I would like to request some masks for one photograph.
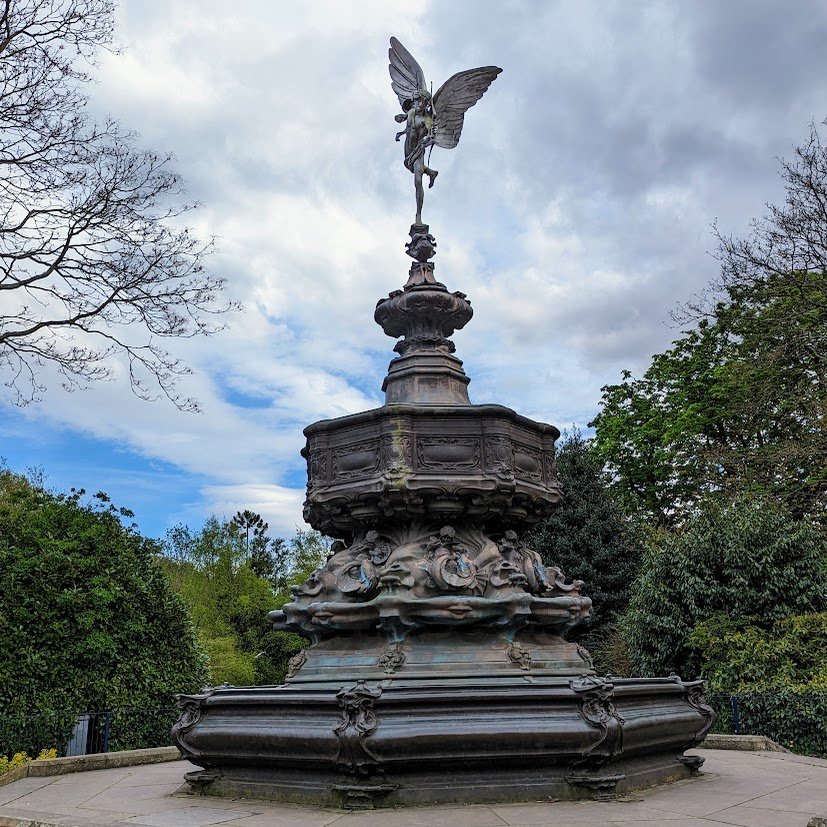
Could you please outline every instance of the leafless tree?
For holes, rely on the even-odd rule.
[[[209,334],[221,327],[217,315],[233,307],[232,303],[219,304],[223,280],[205,273],[203,260],[211,245],[195,238],[180,218],[194,206],[185,202],[180,178],[170,167],[170,156],[139,150],[133,135],[111,120],[99,124],[87,114],[85,88],[98,51],[113,48],[113,0],[0,0],[0,375],[16,404],[27,404],[45,390],[44,366],[56,367],[65,388],[73,389],[110,376],[117,356],[127,363],[132,390],[144,400],[165,396],[181,409],[197,409],[197,402],[176,393],[176,380],[190,370],[160,344],[164,339]]]
[[[827,273],[827,151],[816,124],[811,122],[808,137],[797,147],[792,160],[780,160],[781,176],[785,184],[785,201],[783,206],[769,204],[767,216],[752,221],[752,232],[748,238],[733,238],[716,231],[722,268],[721,287],[735,289],[765,281],[772,276],[793,280],[796,275],[814,272]]]

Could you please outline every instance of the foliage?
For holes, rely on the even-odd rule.
[[[0,755],[0,776],[1,776],[31,761],[32,760],[28,754],[24,752],[15,752],[10,759],[7,755]]]
[[[0,715],[0,755],[10,755],[16,752],[35,753],[45,745],[58,745],[61,752],[67,746],[77,719],[77,711],[72,709],[53,712],[32,712]]]
[[[182,182],[169,165],[172,157],[136,149],[135,137],[110,119],[98,124],[89,116],[83,85],[93,80],[89,72],[97,53],[113,44],[113,0],[15,0],[4,3],[0,12],[0,109],[3,186],[0,192],[0,288],[5,296],[0,325],[0,367],[16,404],[26,404],[44,390],[43,364],[56,368],[65,386],[81,386],[112,374],[112,356],[119,355],[127,364],[132,390],[141,398],[167,397],[181,408],[193,409],[198,403],[175,394],[176,379],[189,370],[158,344],[159,339],[207,334],[217,329],[210,317],[228,308],[216,304],[224,280],[206,275],[202,261],[209,248],[180,225],[180,217],[193,207],[182,200]]]
[[[230,525],[245,533],[245,549],[248,555],[250,554],[250,542],[252,533],[253,545],[262,545],[270,525],[264,521],[260,514],[253,512],[248,509],[237,512],[232,519]]]
[[[688,643],[701,665],[701,674],[706,679],[711,690],[735,693],[760,691],[767,692],[827,693],[827,612],[787,616],[776,622],[768,629],[743,620],[738,622],[720,614],[697,624],[688,638]]]
[[[525,537],[526,544],[540,553],[546,562],[560,567],[567,577],[585,581],[585,592],[593,601],[592,632],[607,629],[627,606],[629,589],[638,569],[642,550],[633,538],[629,523],[609,491],[600,465],[591,452],[590,444],[576,431],[560,445],[557,457],[557,469],[565,494],[564,502]]]
[[[629,371],[623,371],[621,383],[602,387],[601,410],[589,425],[595,427],[594,456],[608,469],[612,479],[611,487],[627,511],[637,513],[659,525],[669,525],[679,521],[711,487],[720,483],[722,467],[715,460],[713,448],[728,433],[721,423],[720,390],[715,381],[719,368],[726,358],[720,349],[731,350],[718,336],[718,330],[703,322],[696,331],[688,331],[665,353],[655,355],[649,368],[641,379],[634,378]]]
[[[109,736],[108,751],[128,750],[171,745],[171,727],[181,713],[174,705],[155,708],[119,708],[111,710],[108,714]],[[103,729],[106,725],[105,714],[96,716],[96,732],[98,743],[102,745],[96,749],[102,749],[103,739]]]
[[[794,752],[827,757],[827,729],[823,726],[827,716],[827,612],[811,613],[783,617],[766,629],[747,620],[735,621],[723,615],[717,615],[697,624],[687,640],[694,658],[701,666],[701,675],[707,680],[718,715],[716,731],[732,732],[736,730],[734,710],[738,710],[737,732],[766,735]]]
[[[205,637],[201,638],[202,643],[208,655],[211,679],[211,683],[216,684],[227,683],[237,686],[249,686],[255,682],[255,668],[252,654],[239,651],[237,638],[233,635],[226,636],[209,638]]]
[[[86,752],[99,752],[135,749],[171,745],[171,727],[181,712],[173,705],[162,707],[142,708],[120,708],[101,711],[93,711],[73,709],[12,716],[0,715],[0,750],[36,752],[42,744],[57,744],[56,752],[63,753],[68,747],[81,712],[85,720]]]
[[[633,674],[632,656],[629,645],[621,629],[615,624],[603,626],[596,631],[588,633],[583,637],[582,644],[586,646],[592,657],[595,670],[601,675],[610,675],[620,677],[629,677]]]
[[[768,630],[788,616],[827,610],[827,550],[824,538],[805,520],[796,520],[782,508],[759,499],[743,497],[729,504],[709,500],[680,528],[655,535],[646,550],[640,574],[633,587],[628,610],[620,624],[631,651],[633,672],[640,675],[697,674],[698,664],[692,660],[687,638],[698,624],[718,614]]]
[[[120,521],[132,513],[114,507],[102,492],[86,503],[82,491],[56,495],[9,471],[0,471],[0,612],[5,624],[4,646],[0,649],[0,706],[6,715],[27,715],[54,710],[76,710],[171,706],[176,693],[197,690],[205,680],[205,660],[182,600],[174,594],[155,559],[159,546]]]
[[[168,531],[164,547],[166,559],[164,565],[176,590],[184,600],[198,631],[200,640],[210,658],[210,682],[214,684],[226,682],[236,685],[251,684],[255,673],[252,647],[240,645],[239,634],[249,636],[250,616],[263,630],[267,613],[272,607],[273,594],[267,583],[255,575],[247,565],[244,539],[233,524],[211,517],[198,533],[180,524]]]
[[[34,760],[39,761],[57,758],[57,751],[55,748],[41,749],[36,758],[32,759],[26,752],[15,752],[10,759],[7,755],[0,755],[0,777],[21,765],[24,765]]]
[[[262,651],[255,661],[255,684],[260,685],[276,685],[284,682],[290,659],[300,651],[308,646],[308,641],[299,635],[294,633],[270,630],[264,634],[261,640]]]
[[[827,719],[827,693],[802,693],[785,690],[772,692],[752,691],[735,694],[715,693],[708,695],[708,701],[715,711],[714,732],[764,735],[796,753],[827,758],[827,729],[824,724]],[[734,712],[737,711],[737,726]]]
[[[288,542],[280,538],[272,540],[269,546],[270,553],[276,556],[281,573],[276,577],[271,576],[267,579],[274,587],[276,598],[274,608],[290,601],[290,588],[303,582],[326,561],[329,551],[329,541],[318,532],[297,530],[295,535]],[[269,630],[258,639],[261,650],[255,660],[256,684],[279,684],[284,681],[289,660],[302,649],[307,647],[308,641],[294,633]]]
[[[297,530],[290,542],[290,554],[292,562],[288,579],[288,586],[302,584],[318,568],[324,564],[330,549],[330,543],[323,535],[316,531],[307,531]]]
[[[780,499],[792,513],[821,519],[827,506],[827,420],[824,415],[827,399],[827,290],[824,283],[827,270],[827,152],[814,126],[808,139],[796,152],[793,162],[782,162],[781,174],[787,188],[784,206],[769,206],[769,215],[754,223],[749,239],[731,239],[717,232],[722,272],[705,299],[688,304],[679,314],[680,321],[693,323],[667,351],[656,355],[641,379],[624,372],[620,383],[603,387],[602,409],[594,419],[596,455],[612,473],[614,486],[628,508],[637,509],[661,525],[677,525],[708,493],[722,490],[727,497],[746,491]]]
[[[279,538],[269,538],[264,532],[254,533],[247,551],[247,537],[241,534],[239,522],[210,517],[198,532],[180,524],[169,531],[164,546],[164,565],[175,587],[188,606],[202,642],[210,656],[210,679],[213,684],[228,682],[235,685],[270,684],[283,682],[288,660],[307,643],[296,635],[271,630],[267,614],[289,600],[289,587],[306,579],[326,558],[328,545],[318,532],[299,532],[288,542]]]

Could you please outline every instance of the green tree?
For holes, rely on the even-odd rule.
[[[280,539],[272,541],[267,548],[276,575],[267,578],[277,593],[273,608],[279,607],[291,599],[290,588],[303,582],[326,561],[330,548],[330,542],[318,532],[297,530],[289,542]],[[261,650],[255,662],[257,684],[281,684],[285,677],[289,660],[309,644],[305,638],[293,633],[269,630],[261,640]]]
[[[810,612],[805,614],[787,616],[766,628],[745,620],[736,621],[724,615],[717,615],[696,625],[688,639],[689,646],[711,691],[734,693],[753,692],[774,692],[823,693],[827,700],[827,612]]]
[[[264,539],[269,528],[269,524],[264,521],[260,514],[253,512],[248,509],[238,511],[231,521],[231,525],[236,527],[245,534],[245,548],[249,557],[250,552],[250,541],[252,535],[254,547]]]
[[[560,567],[568,578],[583,580],[586,584],[585,593],[594,601],[591,629],[596,631],[613,623],[627,606],[629,590],[638,570],[642,549],[632,538],[633,533],[627,520],[609,490],[600,464],[591,453],[590,443],[575,430],[560,446],[557,457],[557,472],[563,486],[565,500],[547,518],[525,536],[526,544],[540,553],[546,563]]]
[[[699,499],[721,484],[724,469],[718,461],[718,447],[740,437],[738,417],[733,424],[724,408],[719,376],[731,353],[730,342],[717,326],[702,321],[697,330],[686,331],[684,337],[675,341],[673,348],[653,357],[652,364],[640,380],[624,370],[621,384],[604,386],[600,412],[590,424],[595,428],[594,455],[610,474],[612,489],[628,512],[637,513],[659,525],[670,525],[680,521]]]
[[[271,608],[273,596],[268,584],[253,573],[246,562],[245,540],[230,522],[211,516],[198,532],[184,525],[178,525],[169,530],[164,545],[167,571],[176,589],[186,603],[198,631],[199,638],[210,657],[210,679],[212,683],[251,683],[254,675],[253,648],[255,644],[249,645],[250,628],[247,620],[251,614],[257,617],[263,634],[265,629],[267,611]],[[240,639],[240,632],[245,638],[244,643]]]
[[[640,572],[632,590],[628,609],[620,624],[629,645],[634,674],[663,676],[674,672],[690,678],[697,675],[700,665],[692,655],[689,637],[698,624],[720,614],[767,631],[790,615],[827,610],[827,548],[824,537],[807,520],[797,520],[779,506],[757,498],[744,497],[730,504],[707,500],[680,528],[655,534],[644,555]]]
[[[288,543],[282,538],[273,538],[265,537],[262,542],[255,543],[250,553],[250,567],[259,576],[266,580],[277,595],[283,593],[288,581],[290,573],[290,549]]]
[[[40,712],[170,707],[176,693],[197,690],[206,680],[205,658],[183,602],[172,590],[156,560],[160,545],[140,535],[133,525],[124,525],[121,519],[133,516],[127,509],[116,509],[101,492],[87,503],[81,491],[58,495],[10,471],[0,471],[0,616],[5,624],[4,642],[0,650],[0,707],[6,715],[32,715]],[[140,745],[143,722],[135,722],[131,732],[123,731],[121,746]]]
[[[737,621],[720,614],[698,624],[688,639],[693,655],[701,665],[701,673],[712,691],[729,695],[721,704],[714,695],[710,696],[718,708],[717,731],[732,732],[732,703],[737,703],[740,731],[765,735],[795,752],[827,758],[827,729],[824,724],[827,719],[827,611],[788,616],[776,622],[769,629],[743,620]]]
[[[621,383],[604,387],[601,410],[594,420],[596,455],[612,474],[614,487],[627,507],[637,509],[661,525],[677,525],[710,492],[723,492],[727,498],[744,491],[778,498],[795,514],[821,518],[827,506],[827,319],[827,211],[827,153],[814,126],[808,140],[780,170],[786,185],[786,203],[755,223],[748,239],[732,239],[717,233],[722,272],[705,299],[686,306],[678,314],[681,321],[691,324],[665,353],[655,355],[641,379],[624,372]]]
[[[299,585],[309,578],[316,569],[323,565],[330,551],[330,541],[316,530],[306,531],[298,529],[289,544],[289,554],[291,562],[287,586]]]
[[[252,554],[247,554],[245,537],[239,533],[237,522],[210,517],[198,532],[180,524],[169,530],[164,546],[168,574],[189,608],[201,640],[210,657],[210,678],[212,683],[251,684],[278,683],[283,680],[289,658],[307,644],[297,635],[271,630],[267,616],[270,611],[288,601],[290,586],[304,580],[323,562],[327,552],[327,542],[316,532],[299,532],[288,542],[261,534],[251,540]],[[262,577],[263,560],[272,564]]]

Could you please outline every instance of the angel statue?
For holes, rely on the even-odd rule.
[[[423,71],[415,59],[395,37],[390,37],[389,69],[393,90],[399,98],[403,112],[394,116],[397,123],[406,122],[406,127],[395,136],[397,141],[405,134],[404,164],[414,175],[417,208],[415,224],[422,225],[422,209],[424,197],[423,174],[429,177],[429,188],[433,186],[438,173],[427,165],[425,157],[426,150],[434,145],[448,149],[456,147],[462,130],[465,112],[479,100],[502,69],[494,66],[481,67],[460,72],[448,79],[433,96],[428,92]]]

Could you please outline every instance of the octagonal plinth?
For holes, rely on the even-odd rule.
[[[493,532],[502,527],[524,528],[542,519],[563,496],[555,468],[554,440],[559,436],[558,428],[517,415],[513,410],[499,405],[447,405],[397,404],[314,424],[305,429],[307,444],[302,453],[308,462],[308,483],[304,517],[313,527],[329,535],[349,539],[363,529],[382,523],[405,523],[413,520],[446,522],[469,519]]]
[[[188,784],[208,793],[356,807],[422,804],[589,798],[600,792],[623,792],[692,775],[703,759],[681,755],[703,739],[713,716],[701,697],[698,682],[683,683],[680,679],[556,679],[518,675],[489,682],[471,678],[398,683],[390,677],[373,682],[361,680],[334,690],[293,685],[247,688],[220,688],[180,699],[184,712],[174,731],[175,742],[189,760],[205,769],[187,775]]]

